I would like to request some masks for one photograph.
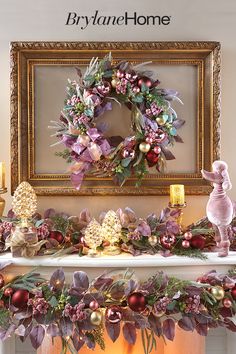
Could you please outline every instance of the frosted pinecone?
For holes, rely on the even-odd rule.
[[[157,300],[153,306],[153,312],[157,314],[164,312],[166,312],[167,307],[171,301],[171,299],[165,296],[162,298]]]
[[[80,304],[76,304],[74,307],[70,304],[67,304],[64,309],[63,314],[65,317],[69,317],[72,322],[75,322],[80,320],[84,320],[86,317],[86,315],[84,311],[83,310],[85,305],[82,303],[78,303]]]
[[[30,298],[28,301],[28,306],[32,306],[33,315],[37,315],[41,314],[46,315],[48,310],[50,306],[48,302],[43,298],[42,299],[41,295],[37,295],[33,298]]]
[[[102,226],[103,239],[107,240],[111,243],[113,243],[118,242],[121,237],[122,233],[122,228],[120,220],[115,211],[111,210],[109,210],[106,214],[103,221]]]
[[[185,313],[194,313],[199,314],[200,312],[200,296],[198,295],[194,295],[189,297],[185,300],[185,302],[186,306],[184,310]]]

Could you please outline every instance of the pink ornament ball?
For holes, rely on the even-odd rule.
[[[183,240],[182,243],[182,247],[187,249],[188,248],[190,247],[190,242],[187,240]]]

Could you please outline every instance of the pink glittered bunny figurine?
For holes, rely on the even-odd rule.
[[[209,220],[212,224],[215,231],[215,238],[219,251],[218,255],[221,257],[224,257],[228,255],[230,245],[228,228],[234,216],[234,206],[232,202],[226,193],[232,187],[228,173],[228,168],[227,164],[223,161],[214,161],[212,165],[213,169],[213,172],[208,172],[202,169],[202,176],[207,180],[213,183],[214,188],[209,198],[206,209],[207,216]]]

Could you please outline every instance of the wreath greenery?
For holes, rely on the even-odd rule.
[[[176,142],[183,142],[177,133],[177,129],[185,123],[182,119],[178,119],[175,111],[171,105],[171,101],[176,100],[181,102],[176,91],[159,88],[160,81],[153,78],[153,72],[145,69],[145,63],[134,66],[126,60],[114,65],[110,53],[99,61],[97,57],[92,59],[84,75],[82,75],[81,70],[77,67],[78,81],[69,81],[67,88],[67,95],[62,113],[59,122],[54,122],[57,130],[56,135],[60,142],[67,147],[63,152],[56,153],[71,163],[71,176],[73,185],[79,190],[85,174],[89,173],[99,176],[113,176],[115,182],[122,185],[133,173],[139,183],[148,171],[148,167],[155,167],[159,173],[164,170],[165,160],[174,159],[173,154],[166,148]],[[125,104],[131,112],[131,135],[124,138],[118,136],[106,137],[106,126],[96,119],[106,111],[112,109],[112,100],[120,104]]]

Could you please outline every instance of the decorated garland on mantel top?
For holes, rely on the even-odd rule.
[[[168,147],[175,142],[183,142],[177,131],[184,123],[183,119],[178,119],[175,111],[171,106],[171,101],[177,100],[181,103],[176,91],[158,88],[159,80],[155,79],[152,72],[143,68],[146,63],[133,66],[130,62],[124,61],[117,64],[113,64],[111,54],[100,60],[93,58],[83,77],[79,68],[77,68],[78,81],[69,82],[67,89],[67,95],[64,108],[60,118],[60,122],[54,122],[50,128],[56,128],[57,131],[55,135],[66,147],[65,151],[56,153],[66,159],[68,163],[73,163],[71,167],[71,179],[74,186],[79,190],[85,174],[92,174],[99,177],[111,175],[116,183],[123,185],[128,177],[134,174],[139,184],[143,177],[148,171],[147,167],[155,167],[158,172],[164,171],[165,160],[175,159]],[[131,112],[131,135],[124,138],[117,136],[105,137],[106,125],[97,119],[106,111],[112,109],[111,101],[126,105]]]
[[[105,253],[110,244],[113,240],[121,251],[137,256],[143,254],[159,254],[165,257],[173,255],[192,257],[203,259],[207,258],[204,252],[216,251],[216,247],[214,238],[215,234],[211,224],[206,217],[181,230],[178,222],[179,210],[175,210],[167,208],[163,210],[159,216],[151,214],[146,218],[138,218],[132,209],[126,208],[123,210],[102,212],[97,222],[85,208],[78,216],[71,216],[65,213],[59,213],[52,209],[48,209],[43,216],[38,213],[34,214],[29,228],[22,228],[15,233],[14,230],[19,221],[11,210],[7,217],[0,220],[0,252],[5,252],[10,248],[14,256],[21,256],[30,257],[36,255],[54,254],[56,256],[60,256],[68,254],[77,254],[80,256],[86,255],[93,249],[97,255]],[[236,217],[232,222],[230,229],[231,250],[236,250]]]
[[[62,353],[69,351],[76,354],[84,345],[93,350],[97,345],[105,349],[104,331],[105,331],[114,343],[121,334],[129,344],[135,344],[137,332],[141,330],[144,354],[148,354],[157,346],[156,337],[161,337],[174,340],[176,324],[185,331],[195,331],[203,336],[207,336],[209,329],[220,327],[236,332],[235,316],[236,312],[236,273],[233,269],[227,274],[222,274],[212,271],[200,277],[195,281],[188,281],[169,276],[161,272],[157,273],[145,282],[138,281],[134,273],[130,270],[104,273],[90,282],[86,273],[82,271],[76,271],[73,275],[73,280],[71,284],[66,284],[64,272],[61,268],[54,272],[49,280],[43,279],[37,272],[31,272],[9,280],[4,274],[0,274],[0,340],[4,340],[15,334],[23,341],[29,338],[34,348],[38,350],[46,334],[52,338],[52,344],[55,337],[61,338],[62,344]]]

